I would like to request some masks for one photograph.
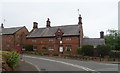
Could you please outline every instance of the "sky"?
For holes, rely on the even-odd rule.
[[[78,17],[80,13],[82,17],[83,27],[84,36],[87,36],[91,38],[99,38],[100,36],[100,31],[104,31],[105,35],[107,33],[106,30],[111,29],[118,29],[118,1],[120,0],[48,0],[50,1],[46,0],[1,0],[0,3],[0,23],[4,23],[4,27],[6,28],[13,27],[26,26],[30,32],[33,26],[33,22],[38,22],[38,26],[39,28],[46,27],[46,24],[47,18],[50,18],[51,24],[51,26],[71,25],[74,25],[78,23]],[[78,10],[77,12],[78,8],[79,9],[79,13],[78,14]]]

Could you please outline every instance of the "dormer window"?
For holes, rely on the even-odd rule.
[[[63,34],[62,30],[59,28],[58,28],[55,34],[57,36],[62,36]]]
[[[61,32],[59,29],[58,32]]]

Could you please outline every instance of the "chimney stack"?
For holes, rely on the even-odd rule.
[[[78,24],[82,24],[82,18],[80,14],[79,15],[78,20]]]
[[[1,28],[4,28],[3,23],[1,24]]]
[[[50,24],[51,23],[49,17],[46,22],[46,26],[47,28],[51,27]]]
[[[38,23],[37,22],[33,22],[33,29],[37,29],[38,27]]]
[[[102,30],[100,33],[100,38],[104,38],[104,32]]]

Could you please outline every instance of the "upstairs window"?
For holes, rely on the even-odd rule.
[[[49,41],[54,41],[54,39],[53,38],[49,38]]]
[[[36,40],[32,40],[32,42],[36,42]]]
[[[71,37],[67,37],[66,40],[71,40]]]

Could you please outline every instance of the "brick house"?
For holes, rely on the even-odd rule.
[[[55,53],[58,52],[56,53],[72,54],[77,54],[77,48],[82,46],[83,45],[87,45],[88,43],[85,42],[90,42],[90,41],[91,39],[95,41],[93,44],[89,43],[89,46],[90,45],[94,45],[94,47],[97,42],[98,44],[96,45],[101,45],[105,43],[104,39],[102,38],[93,39],[95,38],[88,38],[90,39],[83,38],[83,34],[82,19],[81,14],[78,18],[78,24],[71,25],[57,26],[51,27],[50,21],[48,17],[48,20],[46,22],[46,27],[44,28],[38,28],[38,24],[37,22],[33,22],[33,28],[30,33],[31,34],[27,35],[26,40],[27,38],[27,44],[30,44],[37,47],[35,50],[40,51],[46,51],[51,53]],[[47,50],[43,49],[46,48],[47,48]],[[93,42],[92,40],[91,42]]]
[[[17,50],[23,47],[21,47],[21,46],[26,43],[26,34],[27,36],[29,32],[28,31],[26,27],[25,26],[21,27],[18,27],[6,28],[3,27],[3,24],[1,24],[2,34],[0,35],[2,40],[1,42],[2,44],[1,49],[4,50]]]
[[[101,45],[105,44],[104,36],[104,32],[100,32],[100,38],[83,38],[83,32],[82,19],[81,15],[79,15],[78,20],[78,24],[71,25],[57,26],[51,27],[51,23],[49,17],[48,20],[46,22],[46,27],[44,28],[38,28],[38,24],[37,22],[33,22],[33,28],[30,33],[25,26],[21,27],[4,28],[3,24],[1,24],[0,35],[0,39],[3,39],[1,40],[0,41],[0,49],[5,50],[17,50],[22,49],[23,45],[31,45],[35,46],[32,48],[37,51],[43,51],[52,53],[56,53],[71,54],[77,54],[77,49],[78,47],[82,47],[82,45],[93,45],[95,49],[97,45]],[[34,48],[35,47],[37,48]]]

